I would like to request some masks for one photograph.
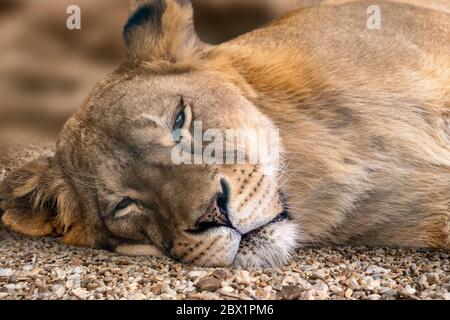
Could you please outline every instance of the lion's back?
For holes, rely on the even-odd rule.
[[[367,28],[370,1],[339,6],[301,9],[263,28],[243,36],[224,46],[246,55],[242,60],[251,65],[245,76],[258,91],[264,90],[259,101],[276,120],[288,114],[290,123],[304,119],[326,130],[329,134],[311,136],[311,150],[319,150],[316,154],[327,154],[324,164],[337,157],[342,150],[350,150],[358,160],[354,163],[376,164],[372,173],[369,198],[359,209],[361,216],[354,220],[350,219],[333,234],[334,243],[354,242],[367,244],[414,245],[427,243],[433,246],[441,245],[448,240],[448,195],[450,191],[450,135],[445,124],[450,122],[450,15],[442,12],[386,2],[377,2],[381,11],[381,29]],[[331,221],[331,217],[317,214],[314,221]],[[291,141],[292,153],[297,154],[299,144]],[[417,203],[426,193],[433,201]],[[342,164],[337,162],[331,171],[335,173]],[[315,172],[317,178],[324,175],[323,170]],[[363,169],[359,178],[364,182],[365,174]],[[405,218],[404,208],[409,208],[409,216]],[[360,191],[363,187],[356,185],[354,189]],[[307,143],[302,132],[303,144]],[[418,235],[413,240],[410,234]],[[300,160],[296,165],[302,167]]]
[[[428,54],[436,57],[449,59],[450,53],[450,14],[438,11],[401,4],[380,1],[376,3],[380,10],[380,29],[371,29],[368,24],[373,11],[367,9],[373,5],[373,1],[363,1],[337,6],[325,6],[305,8],[295,11],[265,27],[235,39],[230,43],[240,45],[257,47],[274,50],[285,47],[303,51],[324,61],[350,61],[359,65],[363,64],[372,66],[382,62],[384,64],[395,63],[400,59],[404,62],[408,61],[404,55],[413,54]]]

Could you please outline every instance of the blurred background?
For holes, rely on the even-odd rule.
[[[53,141],[67,118],[78,109],[94,84],[106,73],[112,71],[122,61],[124,54],[121,37],[122,29],[128,15],[128,0],[0,0],[0,166],[7,152],[5,147],[46,138]],[[296,8],[318,5],[342,3],[350,0],[193,0],[196,29],[202,39],[210,43],[220,43],[256,28]],[[67,6],[77,4],[81,9],[81,30],[68,30],[66,26]],[[450,0],[399,0],[397,1],[417,3],[438,7]]]
[[[67,118],[78,109],[94,84],[103,77],[105,73],[112,71],[122,61],[124,54],[122,43],[122,28],[128,17],[129,0],[0,0],[0,146],[13,145],[44,135],[50,138],[56,136]],[[203,40],[210,43],[220,43],[257,27],[293,8],[299,0],[194,0],[195,20],[197,30]],[[68,30],[66,26],[67,6],[77,4],[81,10],[81,30]],[[305,5],[310,1],[300,1]]]

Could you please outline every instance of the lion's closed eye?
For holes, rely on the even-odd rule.
[[[113,215],[115,219],[119,219],[129,215],[137,210],[137,203],[132,199],[128,197],[123,199],[115,206],[113,211]]]

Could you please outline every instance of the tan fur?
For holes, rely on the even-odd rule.
[[[24,216],[22,212],[19,212],[11,210],[7,210],[3,215],[2,220],[5,226],[20,233],[28,236],[39,237],[45,236],[54,235],[54,230],[52,221],[46,221],[42,219],[42,214],[38,212]]]
[[[68,186],[66,181],[60,177],[60,173],[52,167],[53,159],[42,159],[31,163],[11,174],[4,183],[3,195],[9,203],[5,205],[12,208],[6,210],[2,218],[3,223],[12,229],[29,236],[37,236],[62,235],[64,243],[91,246],[95,244],[94,237],[89,225],[84,226],[84,217],[79,213],[78,201],[74,200],[74,193]]]
[[[425,8],[437,10],[446,12],[450,14],[450,4],[448,0],[387,0],[392,2],[412,5]],[[349,3],[353,2],[357,2],[357,0],[323,0],[320,5],[340,5]]]
[[[80,110],[66,125],[60,137],[54,159],[40,160],[16,171],[1,185],[0,196],[5,213],[2,220],[14,230],[30,235],[46,235],[56,230],[66,243],[112,248],[119,252],[132,254],[153,247],[182,262],[205,266],[272,266],[286,263],[295,246],[353,244],[440,248],[449,248],[450,166],[450,19],[447,13],[380,1],[361,1],[349,4],[301,9],[265,27],[218,46],[203,45],[193,32],[191,7],[183,0],[144,1],[165,8],[161,16],[131,25],[125,35],[129,58],[119,69],[97,85]],[[273,175],[266,174],[261,165],[174,165],[171,159],[171,128],[181,98],[191,108],[194,119],[203,121],[207,128],[229,129],[250,128],[279,128],[282,140],[282,162]],[[196,222],[214,207],[216,195],[224,192],[223,180],[229,185],[228,215],[233,228],[217,227],[196,233]],[[367,6],[379,5],[382,13],[382,30],[367,30]],[[112,209],[124,196],[137,200],[116,219]],[[270,223],[285,208],[285,199],[292,219]]]

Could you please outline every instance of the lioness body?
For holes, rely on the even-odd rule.
[[[66,243],[107,248],[130,254],[165,254],[183,262],[206,266],[276,266],[287,262],[294,247],[310,245],[351,244],[427,247],[449,247],[450,165],[450,18],[447,13],[379,1],[362,2],[336,6],[301,9],[265,27],[219,46],[207,46],[200,42],[193,31],[191,6],[184,0],[138,0],[123,33],[129,58],[120,68],[98,84],[77,114],[68,121],[59,139],[55,158],[38,160],[12,173],[4,182],[0,191],[1,206],[4,210],[3,220],[10,228],[29,235],[61,234]],[[193,120],[202,122],[205,129],[279,129],[281,136],[282,163],[279,167],[274,157],[258,158],[258,163],[181,165],[173,162],[174,130],[183,129],[182,139],[191,145]],[[377,5],[381,14],[381,29],[368,28],[367,7]]]
[[[285,186],[292,195],[292,210],[295,214],[304,242],[309,243],[355,243],[371,245],[427,246],[436,247],[448,245],[448,229],[450,182],[450,18],[448,14],[385,2],[377,2],[381,10],[381,30],[370,30],[366,27],[368,2],[332,7],[311,8],[297,11],[265,28],[253,32],[222,46],[225,53],[233,55],[236,67],[256,91],[255,104],[274,121],[282,133],[287,158],[289,178]]]

